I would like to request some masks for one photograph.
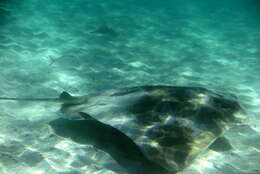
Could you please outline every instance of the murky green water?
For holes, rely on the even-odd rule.
[[[218,153],[210,152],[192,166],[182,172],[204,173],[208,174],[259,173],[260,151],[260,118],[260,84],[259,80],[260,70],[260,2],[256,0],[210,0],[206,2],[202,0],[165,0],[161,2],[153,0],[127,0],[121,1],[109,0],[105,1],[99,0],[94,1],[86,0],[0,0],[0,96],[17,97],[55,97],[65,90],[77,95],[81,95],[106,89],[129,86],[148,85],[200,86],[232,93],[238,96],[240,102],[247,111],[249,120],[248,125],[237,128],[227,133],[234,147],[234,151],[229,153]],[[116,173],[106,168],[102,161],[114,161],[102,152],[97,152],[89,147],[81,147],[71,141],[49,137],[49,128],[41,121],[56,115],[59,106],[42,103],[30,104],[7,102],[1,102],[0,107],[0,174],[20,174],[28,173],[41,174],[49,173],[53,174]],[[89,156],[88,161],[83,156]]]

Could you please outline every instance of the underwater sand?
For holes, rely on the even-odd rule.
[[[82,95],[107,89],[121,87],[143,85],[154,85],[159,84],[181,86],[200,86],[235,94],[248,114],[248,123],[230,130],[226,134],[234,148],[233,152],[219,152],[209,151],[179,174],[256,174],[260,173],[260,44],[260,2],[256,0],[231,0],[216,2],[212,0],[207,1],[199,0],[195,2],[191,0],[166,0],[162,2],[144,0],[102,1],[76,0],[72,1],[52,0],[39,1],[35,0],[1,0],[0,7],[0,96],[11,97],[56,97],[63,91],[67,91],[75,95]],[[4,102],[0,101],[0,174],[112,174],[121,173],[120,168],[110,156],[90,146],[83,146],[75,143],[68,139],[52,136],[52,131],[46,122],[57,117],[59,105],[51,103],[32,103]],[[118,34],[94,32],[106,24]],[[119,169],[113,173],[112,169]]]

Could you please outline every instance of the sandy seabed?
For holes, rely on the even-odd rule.
[[[63,91],[68,91],[76,95],[82,95],[107,89],[128,86],[160,84],[182,86],[201,86],[235,94],[248,114],[248,123],[228,131],[226,135],[235,149],[231,152],[225,152],[221,153],[209,151],[204,154],[189,167],[179,173],[188,174],[248,174],[259,173],[260,151],[260,88],[259,76],[260,72],[260,23],[253,15],[249,9],[233,11],[227,8],[216,8],[211,12],[202,10],[204,6],[181,4],[177,7],[157,8],[152,6],[131,5],[120,2],[105,2],[85,3],[81,1],[59,3],[59,1],[49,2],[48,6],[34,0],[27,0],[14,3],[10,2],[0,2],[1,27],[0,32],[0,96],[11,97],[56,97]],[[110,156],[90,146],[83,146],[75,143],[70,140],[55,136],[46,122],[58,116],[59,104],[45,103],[36,103],[6,102],[0,101],[0,174],[81,174],[85,173],[98,174],[115,174],[111,169],[119,168],[117,172],[121,173],[120,168]],[[119,34],[94,32],[99,28],[106,25]]]

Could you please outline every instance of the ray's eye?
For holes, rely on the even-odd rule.
[[[178,102],[170,101],[165,101],[161,102],[156,106],[155,111],[158,112],[171,112],[169,111],[173,112],[176,111],[178,106]]]
[[[141,113],[145,113],[145,112],[153,110],[153,109],[159,101],[155,98],[150,96],[143,96],[140,100],[133,105],[129,110],[130,110],[130,112],[137,114]]]

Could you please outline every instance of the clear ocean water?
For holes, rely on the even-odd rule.
[[[184,174],[260,174],[260,18],[260,0],[164,0],[160,1],[152,0],[94,0],[0,0],[0,96],[9,97],[56,97],[63,91],[68,91],[76,96],[113,88],[144,85],[200,86],[235,94],[248,114],[248,123],[230,130],[226,134],[234,148],[233,152],[224,152],[220,153],[209,151],[187,168],[179,173]],[[45,121],[57,115],[59,104],[41,103],[6,102],[0,101],[0,174],[119,174],[103,165],[106,161],[114,161],[110,157],[90,147],[86,147],[69,140],[50,136],[50,130]]]

